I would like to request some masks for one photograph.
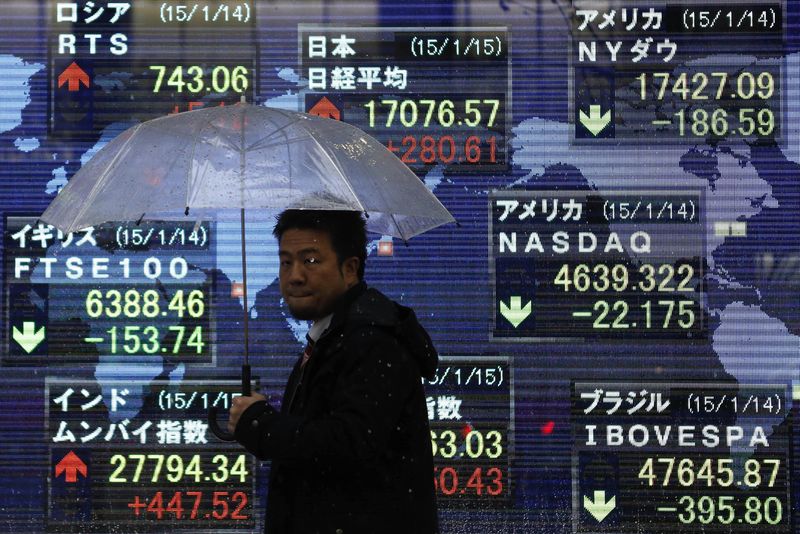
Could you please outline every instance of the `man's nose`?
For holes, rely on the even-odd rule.
[[[304,269],[302,264],[298,262],[293,262],[288,270],[287,277],[288,282],[292,284],[299,284],[304,283],[306,278]]]

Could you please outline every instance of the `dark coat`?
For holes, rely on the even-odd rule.
[[[439,532],[433,480],[433,464],[426,404],[421,377],[433,375],[439,359],[430,339],[411,309],[397,304],[362,282],[346,292],[337,304],[330,325],[315,344],[310,360],[302,370],[298,361],[289,378],[280,413],[266,402],[255,403],[242,414],[235,433],[237,440],[260,459],[272,459],[265,530],[269,534],[352,534],[397,533],[429,534]]]

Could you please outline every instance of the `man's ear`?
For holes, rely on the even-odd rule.
[[[342,274],[348,286],[358,284],[358,271],[360,263],[360,259],[356,256],[352,256],[344,260],[342,267]]]

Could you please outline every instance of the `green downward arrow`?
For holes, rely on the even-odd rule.
[[[500,307],[501,315],[509,321],[515,328],[531,314],[531,304],[530,300],[523,308],[520,296],[510,296],[510,305],[507,306],[504,302],[500,301]]]
[[[588,496],[583,496],[583,504],[586,509],[598,522],[602,522],[615,508],[615,497],[611,497],[611,499],[607,501],[604,499],[606,498],[605,491],[594,491],[594,500],[590,500]]]
[[[27,353],[31,353],[45,338],[45,327],[41,327],[37,332],[35,322],[27,321],[23,323],[23,329],[21,332],[17,327],[13,327],[13,338]]]
[[[588,116],[582,111],[579,112],[580,121],[595,137],[610,123],[611,117],[610,110],[605,112],[605,114],[601,114],[601,105],[590,105],[590,111]]]

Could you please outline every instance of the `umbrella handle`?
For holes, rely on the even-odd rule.
[[[217,419],[217,406],[210,406],[208,414],[208,421],[209,427],[213,434],[221,440],[231,442],[236,440],[235,436],[231,433],[219,426]],[[249,364],[242,365],[242,396],[251,396],[251,369]]]

